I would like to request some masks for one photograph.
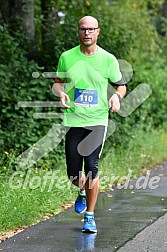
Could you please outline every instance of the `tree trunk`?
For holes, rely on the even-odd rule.
[[[21,11],[22,19],[22,23],[21,25],[24,30],[25,30],[26,36],[27,38],[31,38],[33,39],[35,35],[34,18],[34,0],[22,0],[22,6]]]
[[[0,8],[3,19],[5,23],[8,23],[10,14],[9,11],[10,10],[9,7],[9,2],[4,0],[0,0]]]
[[[165,0],[163,5],[163,9],[162,12],[163,16],[167,18],[167,0]]]
[[[48,26],[49,26],[54,23],[56,24],[58,19],[57,8],[54,6],[56,6],[56,2],[55,0],[54,4],[52,0],[41,0],[41,10],[43,18],[42,21],[42,32],[41,30],[42,36],[42,41],[43,45],[45,44],[45,40],[48,32]]]
[[[19,30],[22,30],[27,38],[34,38],[35,33],[34,24],[34,0],[0,0],[0,8],[4,22],[8,24],[9,30],[13,33],[14,33]]]
[[[160,29],[160,34],[165,37],[167,35],[166,28],[166,23],[163,19],[160,23],[160,27],[159,31]],[[162,17],[167,18],[167,0],[165,0],[162,6]]]

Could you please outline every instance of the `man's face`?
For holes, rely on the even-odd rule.
[[[83,46],[88,46],[88,47],[96,43],[100,30],[98,27],[98,24],[96,20],[92,19],[87,17],[82,19],[79,24],[79,28],[78,31],[81,44],[85,45]]]

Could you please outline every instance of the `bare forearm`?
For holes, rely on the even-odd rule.
[[[61,97],[61,96],[64,92],[64,84],[59,82],[55,82],[53,85],[53,88],[52,89],[54,94],[57,96]]]
[[[126,92],[126,86],[124,85],[122,86],[118,86],[116,89],[116,91],[109,100],[109,107],[111,108],[111,112],[118,112],[120,108],[120,99],[121,99],[125,96]]]
[[[122,86],[118,86],[116,90],[116,93],[120,94],[120,97],[123,98],[125,96],[126,92],[126,86],[124,85]]]
[[[58,78],[56,78],[55,83],[53,85],[52,90],[55,95],[59,97],[60,97],[60,101],[62,108],[66,109],[69,108],[71,107],[65,103],[67,102],[70,102],[70,100],[69,96],[65,93],[64,88],[64,81]]]

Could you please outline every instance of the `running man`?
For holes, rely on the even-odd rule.
[[[58,64],[57,73],[57,77],[53,86],[53,92],[60,97],[61,106],[64,110],[64,125],[66,128],[66,136],[65,145],[67,172],[68,176],[72,183],[80,189],[78,196],[75,202],[75,211],[78,213],[84,213],[84,223],[82,232],[91,232],[96,233],[97,231],[94,215],[95,206],[97,201],[99,184],[98,167],[98,163],[104,142],[108,123],[108,113],[110,108],[112,112],[117,112],[120,108],[120,100],[125,96],[126,88],[122,79],[122,75],[120,71],[118,62],[114,55],[109,53],[96,44],[100,31],[97,20],[91,16],[85,16],[79,20],[78,31],[80,41],[79,45],[61,54]],[[116,91],[108,101],[107,90],[109,82],[116,87]],[[84,163],[84,173],[81,171]]]

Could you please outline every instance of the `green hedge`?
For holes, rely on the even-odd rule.
[[[59,1],[58,9],[65,14],[63,22],[57,24],[51,23],[47,30],[45,50],[38,48],[38,56],[30,60],[27,57],[27,52],[20,35],[19,39],[10,35],[6,27],[1,29],[0,40],[0,77],[1,87],[0,91],[1,101],[0,107],[1,111],[0,146],[1,154],[13,151],[18,155],[47,134],[47,133],[54,124],[60,123],[60,120],[33,119],[33,113],[38,112],[59,112],[59,109],[53,108],[20,108],[17,102],[24,101],[54,101],[55,97],[52,92],[52,85],[55,79],[47,79],[42,77],[41,73],[45,71],[55,71],[59,56],[64,51],[78,44],[77,31],[77,27],[78,19],[85,15],[93,15],[98,19],[101,29],[101,33],[99,39],[99,45],[117,56],[117,58],[126,60],[132,65],[134,72],[132,79],[128,85],[128,94],[140,84],[145,83],[149,84],[152,90],[152,94],[133,114],[126,118],[123,118],[116,114],[111,117],[116,121],[117,126],[117,130],[113,136],[109,139],[109,144],[126,145],[131,134],[131,127],[141,128],[144,130],[149,130],[156,127],[161,127],[167,118],[166,113],[167,96],[165,79],[167,71],[166,60],[163,56],[163,42],[156,30],[154,20],[158,12],[157,9],[150,11],[147,6],[153,1],[145,1],[143,0],[137,1],[131,0],[123,1],[119,0],[117,1],[82,1],[78,4],[76,1],[64,2]],[[53,159],[58,161],[60,156],[64,157],[64,140],[59,146],[46,160]],[[32,72],[40,72],[40,78],[32,78]],[[38,33],[40,22],[36,22],[37,38],[40,37]],[[156,1],[159,10],[162,1]],[[40,13],[36,13],[36,20],[40,19]],[[35,47],[41,44],[39,40],[34,46]]]

